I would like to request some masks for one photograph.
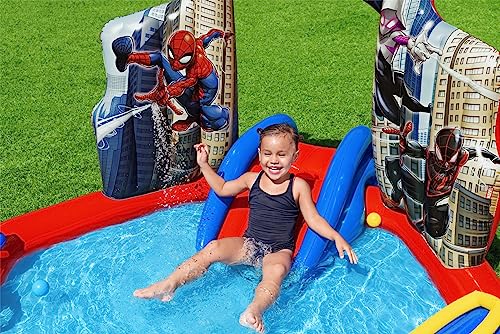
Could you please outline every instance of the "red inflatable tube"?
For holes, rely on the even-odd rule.
[[[366,199],[367,213],[376,212],[382,217],[381,227],[397,236],[402,240],[425,269],[442,296],[448,304],[469,293],[476,290],[482,291],[496,296],[500,298],[500,281],[487,261],[478,266],[467,268],[455,269],[451,269],[444,267],[440,260],[428,245],[424,237],[412,227],[403,213],[399,213],[384,206],[381,197],[379,187],[368,187],[366,194]]]
[[[11,268],[18,259],[32,252],[49,247],[57,243],[73,239],[92,231],[139,217],[164,207],[205,200],[208,195],[209,188],[204,178],[196,182],[174,187],[127,199],[119,200],[111,199],[98,192],[86,195],[10,219],[0,224],[0,231],[6,235],[7,239],[5,244],[0,251],[0,285],[4,282]]]

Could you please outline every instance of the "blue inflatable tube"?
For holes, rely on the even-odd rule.
[[[366,214],[365,209],[365,193],[367,185],[377,185],[374,161],[371,159],[365,167],[364,172],[356,186],[352,198],[347,201],[348,205],[345,207],[343,216],[340,219],[340,224],[338,224],[336,229],[350,244],[364,231]],[[333,242],[327,240],[327,245],[325,251],[319,260],[321,262],[330,256],[335,256],[339,254]]]
[[[365,208],[365,193],[367,185],[378,185],[375,172],[375,165],[373,160],[371,158],[366,165],[363,173],[359,181],[356,186],[354,194],[351,200],[347,202],[350,204],[345,209],[345,216],[341,219],[341,223],[337,226],[336,230],[350,243],[356,239],[363,231],[365,227],[365,219],[366,215]],[[337,253],[336,248],[332,247],[332,252]]]
[[[483,322],[490,312],[490,310],[480,306],[467,312],[458,317],[439,330],[436,334],[450,334],[471,333]],[[499,329],[494,333],[500,333]]]
[[[321,216],[326,219],[333,228],[337,230],[342,227],[342,236],[349,235],[349,239],[357,237],[363,231],[361,222],[364,216],[364,189],[368,183],[373,182],[374,174],[371,141],[371,131],[366,127],[360,126],[351,130],[341,142],[327,171],[317,202],[317,209]],[[309,269],[314,268],[333,247],[331,242],[308,229],[294,263],[294,267]],[[340,225],[344,217],[342,226]]]
[[[283,114],[278,114],[269,117],[258,123],[247,131],[235,142],[227,153],[219,168],[218,173],[226,180],[232,180],[237,178],[246,172],[257,155],[257,151],[259,143],[259,136],[257,129],[266,127],[273,124],[284,123],[288,123],[296,129],[296,125],[292,118]],[[211,241],[216,239],[234,198],[230,197],[221,198],[212,189],[209,194],[202,213],[202,218],[197,232],[196,249],[200,250]]]

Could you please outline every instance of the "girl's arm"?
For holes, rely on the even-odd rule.
[[[324,218],[320,216],[312,199],[311,191],[309,186],[305,180],[299,178],[295,178],[293,187],[297,189],[299,206],[302,214],[309,228],[310,228],[321,236],[330,240],[334,241],[339,254],[340,258],[344,258],[344,251],[346,252],[351,264],[356,264],[358,260],[356,255],[347,241],[336,231],[332,228]]]
[[[201,171],[208,183],[218,196],[225,197],[235,196],[244,190],[249,189],[255,178],[255,173],[248,172],[242,175],[238,178],[230,181],[226,181],[214,171],[208,163],[208,152],[206,144],[197,144],[193,146],[197,152],[197,160]]]

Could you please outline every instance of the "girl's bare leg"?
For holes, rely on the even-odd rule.
[[[142,289],[135,290],[133,294],[136,297],[149,299],[150,298],[158,298],[164,301],[170,301],[176,289],[180,286],[201,276],[206,272],[210,265],[216,262],[223,262],[227,264],[235,264],[241,262],[245,255],[243,247],[244,239],[240,237],[234,237],[232,238],[225,238],[218,240],[211,241],[207,246],[184,262],[169,276],[165,279]]]
[[[279,294],[281,285],[283,280],[287,275],[290,269],[292,261],[292,252],[289,250],[282,250],[278,252],[266,255],[263,260],[263,276],[261,281],[255,290],[254,298],[245,311],[240,315],[240,324],[255,330],[260,333],[264,333],[264,326],[262,318],[263,313],[277,298]]]

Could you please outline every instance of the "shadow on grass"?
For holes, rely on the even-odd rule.
[[[300,134],[302,138],[301,137],[301,141],[310,144],[327,147],[333,147],[337,148],[340,144],[340,140],[336,139],[318,139],[311,137],[314,136],[308,133],[302,132]]]

